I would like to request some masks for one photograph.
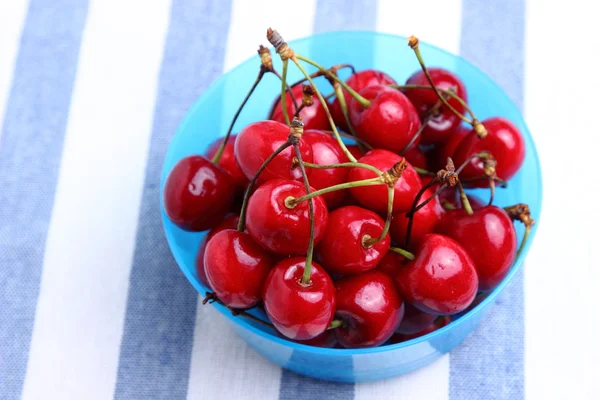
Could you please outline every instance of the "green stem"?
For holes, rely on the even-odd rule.
[[[465,101],[452,90],[444,89],[436,89],[445,95],[450,97],[456,100],[470,114],[473,120],[477,119],[474,113]],[[399,85],[395,84],[388,86],[398,89],[418,89],[435,90],[431,86],[425,85],[421,85],[411,84]],[[472,125],[473,121],[462,119],[466,122]]]
[[[285,82],[287,92],[289,93],[291,98],[294,105],[294,109],[296,109],[297,110],[299,106],[298,105],[295,96],[294,96],[291,88],[290,85]],[[277,76],[280,80],[282,83],[283,81],[284,83],[283,78],[277,71],[273,69],[271,72]]]
[[[317,169],[328,169],[344,167],[348,168],[352,168],[354,167],[367,169],[375,173],[379,176],[382,176],[382,171],[371,165],[363,163],[357,163],[359,162],[354,163],[350,162],[345,163],[331,164],[323,165],[311,163],[303,162],[306,167]]]
[[[291,125],[290,118],[287,111],[286,102],[286,91],[287,87],[286,82],[288,66],[288,58],[283,61],[282,77],[281,82],[282,82],[281,89],[281,100],[282,110],[286,124],[289,126]],[[290,96],[293,98],[293,94]]]
[[[436,177],[422,187],[415,197],[411,206],[411,209],[406,215],[409,219],[407,226],[407,229],[405,243],[405,247],[409,247],[410,243],[413,222],[414,218],[414,214],[418,211],[417,207],[420,199],[427,189],[428,189],[438,182],[438,178]]]
[[[413,167],[415,170],[419,175],[430,176],[436,176],[436,174],[425,169],[413,166]]]
[[[409,260],[414,260],[415,256],[414,254],[406,250],[399,248],[390,246],[389,251],[402,255],[405,258]]]
[[[382,232],[378,238],[369,238],[363,242],[363,247],[368,248],[378,243],[384,239],[388,233],[390,226],[392,218],[393,207],[394,195],[394,186],[388,186],[388,201],[386,218],[384,226]]]
[[[385,184],[380,177],[362,180],[346,182],[344,183],[332,186],[312,192],[309,194],[295,198],[291,197],[285,200],[285,204],[288,208],[292,208],[296,206],[300,202],[308,200],[314,197],[335,191],[340,190],[356,187],[366,186],[379,185]]]
[[[495,195],[495,190],[496,188],[495,181],[494,179],[490,177],[489,180],[490,194],[490,198],[488,204],[488,205],[492,205]]]
[[[312,60],[301,55],[296,53],[294,58],[301,60],[310,64],[322,71],[326,76],[332,79],[341,84],[344,89],[348,91],[353,98],[354,98],[365,108],[369,106],[371,102],[359,94],[353,89],[345,82],[325,68]]]
[[[311,282],[311,272],[314,247],[314,228],[315,223],[314,212],[314,202],[310,198],[309,203],[310,232],[309,235],[309,240],[304,270],[301,280],[302,285],[309,285]],[[307,194],[311,194],[311,189],[303,162],[299,145],[295,142],[294,148],[302,174],[304,184]]]
[[[323,97],[306,71],[298,61],[295,57],[292,60],[307,79],[314,89],[317,96],[318,96],[319,100],[325,111],[337,141],[347,158],[352,162],[357,162],[356,158],[351,154],[342,140],[337,130],[335,122],[334,122],[328,107],[327,103]]]
[[[374,149],[374,147],[364,140],[353,136],[350,134],[338,131],[338,134],[342,137],[343,137],[354,140],[357,144],[362,145],[367,149],[365,150],[370,150]],[[328,135],[335,136],[334,132],[332,131],[326,130],[321,131],[324,132],[328,134]]]
[[[468,215],[472,215],[473,214],[473,210],[468,199],[461,182],[458,179],[457,185],[459,189],[460,197],[463,208]]]
[[[242,233],[245,229],[245,217],[247,208],[247,204],[253,188],[258,178],[262,172],[275,157],[288,147],[293,144],[288,140],[282,144],[266,159],[248,185],[244,194],[242,206],[240,213],[240,217],[238,225],[238,231]]]
[[[433,118],[433,113],[428,113],[428,114],[424,119],[418,129],[413,136],[407,145],[403,148],[399,154],[399,155],[403,156],[411,147],[416,141],[420,136],[430,120]]]
[[[258,85],[265,73],[265,70],[261,67],[260,71],[254,83],[236,112],[231,122],[227,132],[219,148],[212,159],[211,162],[215,164],[219,162],[232,131],[235,123],[244,107]]]
[[[327,329],[327,330],[339,328],[338,327],[345,325],[344,324],[343,320],[340,320],[336,319],[334,320],[333,320]]]
[[[344,94],[339,84],[335,83],[333,86],[337,98],[340,104],[344,118],[348,127],[353,138],[357,138],[357,136],[350,118],[348,109]],[[357,143],[361,151],[364,153],[366,152],[365,146],[361,142],[357,141]]]
[[[521,243],[516,255],[516,258],[519,258],[520,255],[524,249],[526,243],[529,237],[531,229],[531,225],[527,225],[525,230],[524,235],[522,239]]]

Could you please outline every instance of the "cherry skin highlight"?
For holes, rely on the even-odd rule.
[[[404,311],[404,302],[398,293],[393,281],[390,277],[379,271],[370,271],[342,279],[336,282],[336,300],[337,306],[336,317],[343,321],[343,325],[335,329],[336,336],[340,344],[346,348],[356,348],[377,346],[382,344],[390,338],[398,327],[402,319]]]
[[[400,152],[405,148],[421,125],[416,109],[407,97],[399,91],[384,85],[375,85],[364,88],[358,93],[372,103],[367,107],[363,107],[355,98],[350,102],[349,111],[357,136],[377,148],[385,149],[394,152]],[[415,145],[419,142],[419,138],[416,139]]]
[[[317,129],[324,130],[331,129],[331,127],[325,110],[316,96],[312,106],[303,107],[299,114],[304,124],[304,129]],[[269,119],[285,124],[285,119],[282,108],[281,101],[281,96],[278,96],[272,106]],[[293,118],[296,110],[290,94],[286,91],[286,107],[290,122]],[[302,85],[296,85],[291,88],[293,94],[296,99],[298,106],[302,105],[303,91]]]
[[[246,228],[253,239],[267,250],[280,255],[299,255],[306,254],[309,242],[310,224],[309,206],[308,201],[303,201],[297,204],[292,208],[288,208],[285,203],[288,197],[297,198],[307,194],[304,185],[295,181],[280,179],[274,179],[263,184],[249,198],[246,217]],[[313,198],[315,221],[315,244],[321,240],[327,226],[328,214],[325,202],[319,195]]]
[[[165,183],[163,195],[165,212],[171,221],[179,227],[187,231],[203,231],[209,229],[218,224],[228,212],[235,196],[235,185],[231,177],[227,172],[204,157],[197,155],[182,158],[170,172]]]
[[[265,311],[270,320],[279,332],[288,338],[296,340],[309,340],[322,334],[328,327],[333,319],[336,307],[335,289],[329,275],[316,263],[312,262],[310,284],[306,285],[301,283],[305,263],[305,259],[301,257],[291,257],[281,261],[273,267],[264,284],[263,291],[263,298]]]
[[[262,286],[273,264],[272,256],[252,240],[250,236],[246,233],[231,229],[227,229],[216,234],[208,241],[205,252],[204,260],[206,275],[209,283],[217,296],[225,305],[235,308],[249,308],[257,304],[261,299]]]
[[[415,254],[415,259],[406,264],[396,275],[395,279],[402,295],[405,299],[423,312],[441,315],[451,315],[463,311],[471,304],[477,292],[478,280],[474,262],[464,248],[457,242],[449,237],[437,234],[427,234],[418,245]]]
[[[486,206],[476,210],[469,216],[464,210],[452,210],[446,214],[436,228],[436,232],[451,237],[460,243],[473,259],[478,276],[480,292],[488,292],[497,286],[507,274],[515,259],[517,248],[517,237],[512,221],[506,212],[497,206]]]
[[[260,121],[248,125],[241,130],[236,139],[234,147],[234,152],[236,161],[245,176],[250,180],[255,176],[261,166],[270,155],[286,141],[291,130],[287,125],[274,121]],[[257,184],[259,185],[269,180],[279,178],[296,180],[302,182],[302,174],[300,168],[294,165],[295,153],[293,147],[289,146],[273,159],[257,179]],[[314,162],[310,146],[301,140],[299,145],[303,161],[308,162]],[[307,169],[307,175],[310,176],[311,171]]]
[[[317,249],[317,257],[328,272],[337,274],[348,275],[360,273],[376,267],[379,262],[388,251],[390,244],[389,233],[379,242],[368,247],[364,245],[365,240],[379,237],[383,231],[384,225],[383,219],[373,212],[356,206],[346,206],[335,210],[329,214],[327,227],[324,235]]]

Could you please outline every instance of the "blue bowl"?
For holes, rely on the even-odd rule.
[[[504,289],[520,268],[535,236],[535,225],[529,241],[507,276],[498,287],[476,306],[454,319],[449,325],[432,333],[403,343],[356,350],[319,348],[287,341],[268,328],[242,317],[235,317],[223,306],[213,304],[245,341],[260,354],[282,367],[300,374],[324,380],[343,382],[373,381],[404,374],[425,366],[451,350],[470,334],[493,305],[495,299]],[[180,268],[197,291],[203,296],[207,290],[199,280],[194,265],[197,248],[205,233],[188,233],[176,227],[166,216],[162,200],[162,190],[169,171],[183,157],[204,152],[212,141],[224,135],[235,112],[255,78],[259,67],[259,59],[255,56],[223,75],[207,89],[191,108],[181,123],[167,151],[161,175],[161,211],[166,236],[172,252]],[[520,112],[503,90],[484,73],[462,58],[425,43],[420,43],[426,65],[443,67],[458,74],[466,85],[470,105],[480,119],[496,116],[508,118],[521,130],[526,144],[526,157],[520,172],[510,180],[508,188],[497,190],[495,204],[504,206],[521,202],[529,204],[534,218],[539,220],[542,198],[542,189],[540,165],[533,141]],[[309,57],[326,66],[347,62],[351,63],[359,70],[373,68],[387,72],[400,83],[420,68],[407,43],[407,38],[371,32],[346,32],[320,34],[288,43],[295,51]],[[237,121],[234,132],[238,132],[246,124],[266,118],[270,105],[280,89],[280,82],[272,75],[267,75],[256,90]],[[300,72],[290,63],[289,74],[290,82],[300,78]],[[321,77],[319,87],[327,93],[331,91]],[[281,71],[281,63],[278,56],[274,55],[275,67]],[[261,310],[252,310],[253,315],[266,319]],[[487,196],[487,191],[475,190],[474,195]],[[523,227],[517,223],[517,234],[522,237]]]

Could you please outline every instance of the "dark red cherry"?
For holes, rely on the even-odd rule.
[[[305,340],[297,340],[287,339],[294,342],[310,346],[326,348],[335,348],[338,344],[335,334],[334,329],[330,329],[311,339]],[[281,336],[285,338],[284,334],[280,334]]]
[[[236,139],[234,149],[235,158],[240,168],[247,178],[251,180],[268,157],[288,139],[290,128],[284,124],[274,121],[260,121],[248,125],[239,133]],[[295,152],[291,145],[272,160],[269,165],[261,174],[257,181],[259,185],[268,180],[279,178],[302,181],[301,169],[294,164]],[[313,162],[312,152],[309,144],[300,141],[300,146],[303,162]],[[308,177],[312,171],[307,169]]]
[[[370,271],[357,275],[344,278],[336,282],[336,301],[337,305],[336,318],[343,320],[343,325],[335,329],[336,336],[340,344],[346,348],[355,348],[379,346],[388,340],[398,327],[404,312],[403,300],[398,293],[393,281],[390,277],[379,271]]]
[[[455,152],[460,143],[469,133],[471,130],[463,125],[459,125],[448,137],[445,143],[442,143],[436,146],[437,151],[435,153],[436,162],[435,165],[435,170],[444,169],[447,163],[447,158],[453,158]],[[455,167],[458,168],[461,164],[455,164]]]
[[[348,145],[346,146],[350,153],[357,159],[361,158],[364,154],[360,149],[358,145]]]
[[[408,163],[407,167],[398,180],[394,188],[394,201],[393,206],[394,212],[407,211],[411,208],[412,202],[421,187],[419,176],[410,163]],[[383,185],[370,186],[351,188],[349,193],[364,207],[379,213],[385,214],[387,211],[387,203],[388,199],[387,186]],[[388,170],[403,159],[400,156],[387,150],[376,149],[370,151],[358,160],[361,163],[369,164],[384,172]],[[355,167],[350,169],[348,176],[348,181],[355,181],[373,178],[377,176],[374,172],[363,168]]]
[[[478,283],[477,273],[473,261],[465,249],[457,242],[449,237],[437,234],[426,234],[415,250],[415,259],[404,265],[395,276],[396,282],[404,299],[422,311],[440,315],[450,315],[461,312],[469,306],[477,293]]]
[[[430,120],[422,133],[421,142],[427,144],[445,142],[450,134],[454,131],[461,121],[448,107],[442,106],[440,112]],[[465,86],[459,77],[447,70],[440,68],[428,68],[429,73],[437,89],[446,90],[453,88],[458,96],[467,102],[467,94]],[[431,108],[440,100],[433,90],[427,89],[403,89],[403,93],[407,96],[414,105],[421,117],[424,117]],[[407,80],[406,84],[425,85],[430,85],[423,71],[417,71]],[[465,111],[463,106],[455,99],[451,98],[447,102],[455,109],[462,114]]]
[[[217,164],[231,175],[236,185],[243,191],[248,186],[248,180],[235,161],[234,150],[234,145],[237,135],[231,135]],[[211,143],[206,153],[206,159],[212,159],[215,155],[222,143],[224,138],[219,138]]]
[[[336,140],[331,136],[321,131],[315,130],[306,130],[301,139],[311,146],[313,157],[313,163],[321,165],[325,165],[348,162],[349,161],[344,154]],[[312,169],[310,177],[310,185],[317,190],[343,183],[345,183],[348,172],[348,168],[332,168],[330,169]],[[333,208],[339,205],[347,194],[345,190],[339,190],[321,195],[329,208]]]
[[[482,139],[478,137],[474,130],[469,132],[463,140],[459,144],[453,156],[453,160],[456,166],[461,164],[473,154],[479,153],[485,151],[491,153],[497,161],[496,170],[497,176],[504,180],[508,180],[514,176],[521,166],[524,160],[525,154],[525,143],[518,129],[513,123],[506,119],[501,117],[495,117],[482,121],[488,132],[487,136]],[[473,178],[478,178],[484,175],[483,168],[483,162],[480,158],[475,158],[467,165],[460,175],[462,180]],[[470,185],[478,187],[487,187],[489,182],[485,179],[469,183]]]
[[[414,168],[415,167],[425,169],[427,169],[427,158],[424,152],[417,146],[413,146],[404,153],[404,155]]]
[[[463,210],[457,210],[449,211],[442,219],[436,228],[436,232],[450,237],[461,243],[463,248],[468,252],[475,264],[479,281],[479,292],[487,292],[496,287],[506,276],[515,259],[517,247],[517,237],[512,221],[504,210],[495,206],[487,206],[476,210],[470,215]]]
[[[218,297],[225,305],[235,308],[249,308],[255,305],[261,300],[262,288],[266,278],[273,265],[273,260],[270,254],[253,241],[247,233],[229,229],[218,233],[209,240],[206,247],[204,260],[206,274],[210,285]]]
[[[380,261],[376,268],[376,270],[380,271],[384,273],[393,278],[398,271],[406,261],[402,255],[389,251]]]
[[[441,206],[445,201],[459,208],[460,204],[459,193],[456,187],[447,187],[438,194],[439,202]],[[421,176],[421,182],[423,187],[430,182],[434,178],[430,176]],[[440,183],[435,183],[430,189],[430,194],[434,193],[443,185]],[[427,199],[428,195],[424,194],[421,198],[423,200]]]
[[[400,325],[396,331],[397,333],[409,335],[418,333],[427,328],[435,321],[438,316],[424,312],[413,306],[408,301],[405,305],[405,313]]]
[[[221,168],[202,156],[194,155],[181,159],[170,172],[165,182],[163,195],[165,212],[171,221],[182,229],[189,231],[203,231],[214,227],[228,213],[235,194],[235,185],[230,175]]]
[[[203,238],[199,246],[199,247],[195,262],[196,269],[199,279],[202,283],[206,287],[210,288],[206,274],[204,266],[204,256],[207,243],[210,239],[218,233],[224,230],[229,229],[236,229],[239,221],[239,215],[230,215],[223,220],[217,225],[209,231],[207,235]]]
[[[308,200],[297,204],[292,209],[286,206],[285,201],[288,197],[297,198],[307,194],[304,185],[295,181],[279,179],[274,179],[263,184],[249,198],[246,217],[246,228],[252,238],[266,249],[277,254],[286,255],[294,254],[299,255],[306,254],[309,242],[310,224]],[[328,214],[326,204],[320,196],[315,196],[313,205],[315,220],[314,232],[315,243],[319,242],[322,238],[327,225]]]
[[[397,83],[392,77],[381,71],[369,69],[370,70],[365,70],[359,71],[351,75],[346,81],[349,86],[356,91],[359,91],[368,86],[379,85],[388,85]],[[344,131],[349,132],[349,130],[338,99],[336,97],[333,101],[330,110],[336,124],[341,127]],[[343,91],[344,97],[348,107],[353,97],[345,90]]]
[[[366,141],[374,147],[388,150],[394,152],[400,152],[411,140],[419,128],[421,124],[416,110],[408,98],[399,91],[384,85],[374,85],[363,89],[358,93],[371,102],[368,107],[364,107],[354,98],[350,103],[349,110],[351,119],[358,137]],[[419,138],[416,139],[415,145],[419,142]]]
[[[417,338],[428,334],[448,325],[452,321],[450,316],[445,316],[435,317],[434,315],[434,320],[428,325],[420,330],[420,331],[408,334],[397,333],[392,336],[389,343],[393,344],[403,342]]]
[[[356,206],[347,206],[335,210],[329,214],[327,229],[317,249],[318,259],[328,272],[345,275],[355,274],[375,268],[379,262],[388,251],[390,244],[389,233],[384,239],[373,245],[367,246],[366,241],[372,238],[378,238],[383,231],[384,223],[383,219],[373,212]]]
[[[331,127],[325,111],[318,98],[315,95],[313,105],[301,108],[300,115],[304,124],[304,129],[317,129],[324,130],[331,129]],[[278,96],[274,102],[271,109],[270,115],[270,119],[281,123],[285,123],[285,120],[281,104],[281,96]],[[290,122],[292,120],[296,109],[292,100],[292,96],[286,91],[286,107]],[[303,91],[302,85],[296,85],[292,87],[292,91],[299,107],[302,103]]]
[[[265,310],[270,320],[279,332],[290,339],[301,340],[308,340],[316,337],[325,331],[333,319],[336,307],[335,294],[335,289],[332,281],[328,274],[316,263],[312,262],[310,285],[304,285],[301,281],[305,264],[305,259],[301,257],[291,257],[280,261],[270,272],[265,282],[263,290],[263,298]]]
[[[410,249],[414,248],[422,239],[428,233],[432,233],[436,225],[442,217],[444,210],[441,206],[437,195],[423,207],[416,212],[413,217],[413,222],[411,230],[411,236]],[[393,240],[400,245],[404,245],[406,241],[406,237],[409,220],[404,211],[393,215],[393,218],[390,227],[390,234]],[[426,190],[421,199],[425,200],[430,197],[433,193],[430,189]]]

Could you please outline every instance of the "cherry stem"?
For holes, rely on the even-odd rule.
[[[428,189],[440,181],[437,177],[436,177],[422,187],[415,197],[412,204],[411,209],[406,215],[409,219],[407,227],[406,238],[405,243],[405,247],[409,247],[410,243],[412,228],[414,218],[414,214],[418,211],[416,208],[418,203],[420,199],[427,189]]]
[[[281,104],[285,122],[289,126],[291,126],[290,118],[287,112],[286,101],[286,90],[287,86],[286,82],[288,66],[288,59],[284,59],[283,62],[282,76],[281,83],[282,81],[281,90]],[[292,98],[294,97],[292,93],[290,93]]]
[[[434,116],[433,112],[431,111],[434,110],[439,102],[431,108],[427,115],[422,122],[418,129],[413,136],[407,145],[403,148],[399,154],[402,156],[411,148],[416,141],[421,135],[428,123]]]
[[[468,215],[472,215],[473,214],[473,210],[468,199],[461,182],[458,179],[457,185],[459,189],[460,197],[463,208]]]
[[[356,137],[350,134],[338,131],[338,134],[342,137],[343,137],[354,140],[359,146],[361,145],[367,150],[372,150],[374,147],[364,140]],[[333,136],[335,135],[333,131],[325,130],[322,131],[326,133],[329,135]]]
[[[456,210],[456,207],[451,203],[446,200],[442,200],[441,203],[442,207],[446,210],[450,211],[452,210]]]
[[[230,310],[233,316],[241,316],[249,319],[253,321],[261,324],[264,326],[274,329],[274,327],[272,324],[250,314],[246,311],[241,309],[237,309],[226,305],[217,297],[215,293],[211,292],[206,292],[205,298],[202,302],[202,305],[215,303],[215,302],[224,306]]]
[[[463,120],[473,126],[473,121],[477,120],[476,116],[472,110],[465,101],[452,90],[446,89],[437,89],[437,91],[442,93],[446,96],[450,97],[458,102],[469,113],[473,120],[464,119],[467,118],[461,115]],[[394,84],[389,86],[396,89],[409,89],[407,90],[415,89],[419,89],[434,90],[434,88],[430,86],[426,85],[408,84],[400,85]]]
[[[520,203],[512,206],[504,207],[504,209],[512,220],[518,220],[524,224],[526,228],[519,248],[515,257],[518,258],[524,249],[530,234],[531,228],[535,223],[535,220],[531,216],[529,206],[526,204]]]
[[[493,203],[494,198],[495,194],[495,187],[496,189],[495,180],[491,177],[489,177],[488,180],[489,180],[490,194],[490,198],[488,204],[488,205],[492,205]]]
[[[249,183],[244,195],[242,206],[240,213],[240,217],[238,225],[238,231],[242,233],[245,229],[245,217],[247,208],[247,204],[253,188],[258,178],[263,171],[274,158],[284,150],[288,147],[292,145],[292,143],[288,137],[288,140],[280,145],[264,162],[259,169],[256,174]]]
[[[415,170],[419,175],[430,176],[435,176],[436,174],[425,169],[413,166],[413,167]]]
[[[296,65],[302,73],[308,80],[315,92],[319,99],[319,100],[325,111],[337,141],[347,158],[352,162],[357,162],[356,158],[351,154],[342,140],[337,129],[332,117],[329,109],[325,100],[318,89],[315,85],[312,79],[296,58],[297,55],[291,58]]]
[[[414,254],[408,251],[401,248],[394,247],[390,246],[389,251],[402,255],[405,258],[409,260],[414,260],[415,256]]]
[[[296,110],[298,109],[298,105],[295,97],[289,84],[288,85],[286,81],[286,89],[288,93],[289,93],[293,103]],[[273,69],[271,72],[274,74],[283,82],[283,78],[277,71]]]
[[[341,84],[343,88],[349,92],[351,96],[359,102],[365,108],[369,106],[371,102],[359,94],[346,83],[330,71],[324,67],[312,60],[297,53],[296,53],[294,58],[301,60],[310,64],[317,68],[328,77]]]
[[[314,248],[314,227],[315,223],[314,212],[314,202],[310,198],[309,203],[310,232],[309,235],[309,241],[304,271],[300,282],[304,285],[309,285],[311,282],[310,278],[311,276],[311,271]],[[294,143],[294,150],[299,161],[299,165],[301,170],[304,184],[307,194],[311,194],[311,189],[302,159],[300,148],[298,143]]]
[[[237,110],[230,124],[227,132],[223,140],[214,156],[211,161],[212,163],[217,164],[219,161],[223,153],[232,131],[235,123],[244,107],[256,88],[263,77],[266,71],[262,65],[261,66],[259,73],[254,83],[241,104]]]
[[[392,218],[393,207],[394,195],[394,185],[388,185],[388,198],[387,211],[385,223],[382,232],[378,238],[371,238],[366,235],[367,239],[363,240],[363,245],[366,249],[378,243],[384,239],[388,233],[390,226]]]
[[[341,184],[335,185],[312,192],[309,194],[295,198],[291,197],[285,200],[285,204],[288,208],[292,208],[296,206],[300,202],[308,200],[314,197],[335,191],[340,190],[356,187],[379,185],[385,184],[381,177],[362,180],[347,182]]]
[[[328,330],[335,329],[344,325],[344,322],[345,321],[336,319],[332,321],[327,329]]]
[[[350,68],[352,73],[353,75],[356,71],[353,65],[349,64],[343,64],[332,67],[338,70],[345,68]],[[324,76],[324,75],[321,70],[320,70],[312,74],[311,73],[311,78],[316,78],[320,76]],[[304,77],[295,82],[292,86],[294,86],[298,84],[302,84],[303,82],[307,81],[307,77]],[[324,97],[329,97],[333,97],[336,93],[333,93]]]
[[[528,240],[531,230],[531,225],[527,225],[522,240],[516,255],[516,258],[520,258],[519,257],[523,251],[526,243]]]
[[[341,87],[337,82],[332,81],[335,93],[338,100],[347,125],[350,131],[352,138],[357,138],[357,136],[350,118],[347,105],[346,100]],[[366,152],[365,147],[361,141],[357,141],[358,146],[363,153]]]
[[[329,164],[325,165],[303,162],[304,166],[309,168],[320,169],[329,169],[345,167],[348,168],[352,168],[354,167],[367,169],[375,173],[379,176],[383,175],[382,171],[371,165],[363,163],[355,163],[351,162],[334,164]]]

